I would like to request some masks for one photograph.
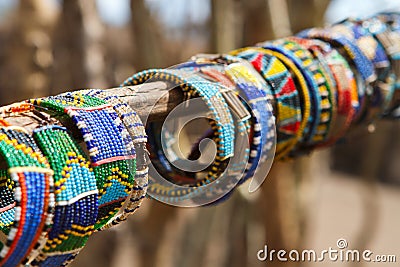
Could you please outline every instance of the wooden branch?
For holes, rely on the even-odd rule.
[[[139,115],[143,120],[150,121],[159,121],[164,119],[168,114],[171,111],[179,104],[183,101],[183,94],[181,90],[177,88],[171,90],[167,90],[167,84],[163,82],[154,82],[136,86],[122,87],[107,89],[110,92],[119,97],[130,105]],[[39,125],[37,120],[33,117],[30,117],[28,113],[27,116],[18,116],[7,118],[6,119],[11,125],[25,127],[30,132]],[[1,108],[7,109],[10,105]]]

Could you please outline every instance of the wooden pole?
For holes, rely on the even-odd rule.
[[[148,121],[162,121],[168,114],[172,110],[183,101],[183,92],[178,88],[173,88],[169,89],[167,84],[163,82],[152,82],[136,86],[120,87],[116,88],[106,89],[111,93],[119,97],[131,106],[145,122]],[[14,117],[6,118],[7,122],[14,126],[18,126],[25,127],[28,131],[32,131],[39,125],[37,120],[29,116],[16,116]],[[0,108],[0,111],[8,108],[10,105]]]

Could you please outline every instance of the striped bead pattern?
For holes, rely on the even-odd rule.
[[[300,101],[300,97],[295,85],[294,81],[287,67],[276,57],[268,53],[265,49],[254,47],[249,47],[239,50],[233,51],[232,53],[237,56],[249,61],[253,66],[263,77],[269,84],[274,96],[276,105],[277,127],[277,137],[278,141],[276,153],[276,157],[280,157],[282,150],[291,143],[296,142],[298,131],[299,131],[302,118]]]
[[[146,149],[147,137],[144,126],[140,118],[132,108],[116,96],[103,90],[92,89],[92,90],[81,91],[81,93],[105,100],[109,104],[113,107],[115,111],[119,116],[130,135],[131,135],[137,157],[136,162],[136,170],[132,190],[129,195],[127,200],[117,215],[109,221],[106,225],[101,228],[101,230],[107,229],[124,221],[139,208],[146,195],[148,184],[148,165],[146,157],[147,151]]]
[[[46,243],[38,257],[32,263],[33,266],[60,266],[69,260],[73,259],[85,245],[89,237],[93,231],[97,216],[98,204],[98,191],[96,185],[96,180],[93,171],[90,167],[90,163],[85,157],[79,146],[70,136],[67,132],[66,128],[58,126],[45,126],[34,131],[33,136],[42,151],[49,161],[51,167],[54,171],[55,198],[56,202],[55,213],[51,230]]]
[[[42,154],[30,135],[25,132],[8,128],[0,128],[0,152],[5,159],[8,166],[8,172],[13,182],[13,192],[15,204],[13,208],[15,214],[8,214],[13,217],[11,226],[2,229],[7,236],[6,241],[2,246],[0,252],[0,264],[3,266],[16,266],[22,263],[34,247],[40,245],[38,242],[42,236],[42,232],[48,228],[52,217],[48,214],[49,206],[55,204],[50,202],[53,198],[49,196],[52,184],[51,183],[53,172],[49,167],[47,160]]]
[[[175,86],[179,86],[186,94],[189,98],[191,97],[200,96],[205,102],[211,111],[211,115],[214,120],[215,125],[211,124],[211,126],[215,128],[215,132],[217,140],[217,155],[210,167],[211,170],[215,166],[219,170],[221,170],[220,166],[223,165],[223,162],[233,156],[234,128],[232,115],[230,114],[228,106],[219,89],[220,85],[212,83],[201,77],[193,73],[189,73],[182,70],[175,70],[171,69],[165,70],[149,70],[138,73],[127,79],[121,86],[125,86],[141,84],[147,81],[153,81],[160,80],[172,83]],[[200,186],[209,183],[217,178],[218,174],[210,170],[205,178],[191,186]],[[149,182],[149,190],[153,190],[156,185]]]
[[[97,182],[97,187],[99,191],[99,204],[98,217],[95,226],[96,231],[108,223],[116,214],[124,204],[131,191],[133,185],[136,160],[135,150],[132,139],[127,131],[118,115],[110,105],[104,100],[77,92],[78,93],[67,93],[56,96],[39,99],[31,100],[32,103],[42,106],[53,112],[67,115],[80,132],[89,153],[91,163]]]

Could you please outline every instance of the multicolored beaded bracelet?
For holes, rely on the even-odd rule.
[[[109,228],[118,224],[125,220],[139,208],[146,195],[148,184],[148,164],[146,156],[147,154],[146,146],[147,140],[147,135],[143,124],[140,118],[132,108],[118,97],[104,90],[90,89],[92,90],[85,90],[80,93],[85,94],[105,100],[108,104],[112,105],[114,109],[117,113],[131,136],[134,145],[137,158],[136,159],[136,167],[135,178],[131,192],[128,198],[118,214],[107,223],[101,230]]]
[[[345,59],[334,49],[327,43],[319,40],[311,39],[302,39],[296,38],[298,42],[302,43],[318,55],[321,54],[319,57],[321,62],[325,62],[330,71],[335,82],[336,94],[337,99],[335,104],[337,107],[337,113],[338,117],[336,121],[332,126],[332,129],[328,139],[324,142],[317,145],[317,147],[323,147],[334,144],[338,139],[342,137],[350,125],[354,118],[355,112],[359,107],[359,102],[357,92],[357,86],[353,72]]]
[[[120,209],[131,192],[134,180],[135,164],[135,152],[133,143],[129,134],[112,106],[108,104],[104,100],[79,93],[67,93],[56,96],[33,100],[31,102],[44,108],[48,112],[59,116],[67,114],[79,131],[89,153],[91,164],[97,180],[97,187],[99,191],[99,210],[95,230],[99,229],[108,223]]]
[[[277,138],[278,140],[275,159],[280,159],[286,148],[291,146],[287,144],[293,144],[297,143],[297,137],[302,119],[300,100],[300,97],[290,72],[282,62],[276,57],[266,52],[263,48],[251,47],[241,49],[230,52],[232,54],[244,59],[248,60],[270,85],[274,94],[277,110],[276,109],[277,121]]]
[[[338,49],[344,57],[348,58],[351,62],[356,68],[365,82],[369,84],[375,81],[377,78],[372,62],[365,56],[357,45],[353,43],[344,36],[334,32],[330,31],[327,29],[314,28],[312,29],[305,30],[297,34],[298,37],[320,39],[329,43],[334,47]]]
[[[310,71],[313,75],[318,91],[315,92],[320,102],[319,106],[320,110],[320,117],[314,119],[314,126],[312,127],[311,134],[305,144],[307,146],[313,146],[326,140],[329,132],[330,126],[334,118],[334,108],[335,104],[334,92],[332,92],[333,85],[329,83],[329,78],[331,74],[330,70],[325,70],[320,60],[313,55],[306,47],[304,47],[295,41],[288,39],[283,39],[276,41],[276,44],[281,43],[285,48],[289,50],[302,61],[306,67],[307,62],[311,61],[308,67]]]
[[[46,242],[48,233],[51,229],[51,225],[54,214],[55,204],[54,188],[54,184],[53,177],[49,177],[49,192],[47,197],[48,207],[46,223],[44,228],[36,244],[32,244],[32,248],[29,253],[22,262],[22,264],[29,264],[39,252],[42,248]],[[34,111],[34,107],[32,105],[25,102],[20,102],[4,107],[0,109],[0,121],[3,126],[8,126],[7,129],[12,129],[26,133],[28,132],[24,128],[12,126],[5,120],[18,116],[29,116],[34,118],[39,121],[41,121],[48,118],[43,118]],[[8,187],[9,192],[12,199],[12,191],[14,187],[14,183],[11,178],[5,170],[5,174],[4,177],[7,177],[7,182],[5,183]],[[12,204],[6,201],[8,206],[5,213],[9,220],[13,217],[8,215],[14,211],[9,208],[8,204]],[[45,165],[50,167],[47,161]],[[39,151],[39,148],[36,149]]]
[[[244,173],[247,167],[249,160],[249,137],[248,133],[249,129],[248,120],[244,120],[234,112],[232,113],[235,123],[235,138],[234,153],[235,157],[229,159],[229,162],[224,162],[222,166],[218,169],[212,167],[211,171],[218,175],[218,179],[203,185],[190,187],[184,186],[178,187],[169,185],[168,183],[156,182],[151,182],[149,186],[149,191],[152,197],[163,202],[185,206],[193,206],[214,205],[227,199],[232,191],[239,183],[243,182]],[[186,181],[190,179],[186,173],[180,174],[175,167],[170,165],[164,153],[165,149],[171,149],[171,144],[165,144],[164,150],[161,147],[161,127],[154,123],[150,123],[150,132],[154,134],[149,135],[150,148],[152,157],[158,157],[152,159],[152,163],[159,165],[159,171],[163,174],[174,172],[174,175],[172,180],[175,184],[177,180],[182,181]],[[211,128],[199,141],[194,144],[188,158],[193,160],[198,158],[200,140],[207,138],[215,138],[214,132]],[[163,129],[165,142],[175,142],[175,137],[168,137],[174,129]],[[226,85],[232,82],[223,78],[213,70],[213,76],[212,80],[224,79]],[[224,86],[220,88],[224,91]],[[169,155],[172,152],[168,151]],[[216,75],[220,76],[218,79]]]
[[[286,159],[290,156],[289,152],[294,148],[303,137],[304,132],[310,119],[311,113],[311,107],[310,94],[308,88],[307,82],[300,69],[292,60],[282,53],[273,50],[261,48],[257,48],[262,50],[263,53],[269,54],[279,59],[285,66],[290,72],[297,89],[300,94],[300,99],[302,110],[302,120],[300,124],[299,128],[296,134],[296,139],[294,139],[290,142],[288,142],[287,146],[282,149],[277,156],[280,159]]]
[[[329,64],[329,59],[332,55],[336,55],[339,53],[331,47],[328,43],[319,40],[311,39],[307,39],[296,37],[290,37],[290,39],[310,51],[318,65],[319,65],[319,69],[323,75],[326,81],[326,85],[328,92],[327,98],[323,97],[324,92],[321,92],[322,100],[323,101],[329,100],[331,107],[331,119],[327,126],[326,133],[324,140],[315,145],[318,147],[324,146],[324,144],[328,142],[328,143],[333,141],[331,140],[334,126],[336,124],[337,112],[337,98],[343,98],[342,92],[337,89],[338,86],[335,77],[334,71]],[[350,109],[351,107],[351,103],[350,98],[348,102]]]
[[[227,86],[238,92],[250,109],[253,116],[251,140],[250,155],[245,177],[239,182],[242,183],[254,175],[260,160],[264,162],[271,157],[272,150],[274,150],[274,145],[276,136],[275,129],[275,118],[272,112],[272,106],[271,102],[272,96],[271,88],[259,74],[254,69],[248,62],[240,58],[228,55],[201,54],[193,57],[191,62],[181,64],[184,66],[188,64],[192,65],[191,69],[197,69],[202,73]]]
[[[363,25],[363,22],[352,19],[348,19],[338,24],[331,26],[330,29],[344,36],[348,39],[357,44],[357,45],[364,54],[374,65],[377,76],[377,80],[373,84],[373,94],[368,97],[368,110],[365,116],[367,121],[377,117],[377,115],[382,113],[382,107],[384,99],[384,95],[388,88],[393,87],[394,79],[389,76],[390,72],[390,63],[383,46],[374,37]]]
[[[301,70],[307,82],[313,104],[311,108],[313,116],[311,116],[300,144],[296,147],[299,147],[291,153],[298,153],[300,152],[299,148],[311,145],[323,138],[326,132],[322,131],[319,126],[325,126],[326,122],[330,121],[330,115],[329,110],[331,107],[328,102],[322,102],[322,97],[329,96],[327,92],[323,96],[322,92],[327,90],[326,81],[312,57],[310,53],[292,41],[284,40],[280,40],[273,44],[267,42],[262,44],[263,47],[283,53],[293,61]],[[329,116],[321,116],[324,112]],[[323,131],[325,129],[321,127]]]
[[[42,127],[34,130],[33,136],[41,150],[50,162],[50,166],[54,171],[56,201],[55,214],[52,228],[48,235],[48,240],[40,253],[32,263],[32,266],[61,266],[74,258],[84,246],[94,230],[94,224],[96,223],[98,208],[98,191],[96,185],[96,180],[93,171],[90,167],[90,161],[87,160],[79,146],[71,137],[68,133],[66,128],[54,125]]]
[[[306,30],[298,34],[299,37],[320,39],[329,43],[341,53],[344,57],[349,59],[351,66],[355,68],[354,74],[362,79],[358,84],[358,96],[361,104],[359,110],[357,110],[355,118],[352,122],[357,123],[361,122],[365,119],[369,98],[373,94],[374,90],[370,85],[375,82],[377,78],[374,67],[371,61],[367,58],[356,44],[354,44],[344,36],[326,29],[313,28],[313,29]]]
[[[0,253],[0,264],[3,266],[17,266],[23,263],[34,247],[42,245],[38,241],[43,237],[43,233],[50,225],[52,219],[51,214],[48,214],[49,206],[54,205],[53,200],[49,197],[51,189],[53,171],[50,169],[47,161],[30,135],[22,129],[4,127],[0,129],[0,152],[8,166],[8,173],[13,182],[12,183],[13,199],[9,199],[7,202],[12,204],[1,210],[0,215],[2,223],[2,243]]]
[[[174,87],[178,87],[182,89],[188,98],[200,96],[210,109],[212,118],[214,121],[215,125],[211,124],[215,129],[217,144],[217,155],[210,167],[211,171],[207,174],[205,178],[200,181],[196,182],[195,186],[200,186],[208,183],[214,180],[218,177],[218,173],[213,172],[213,167],[219,171],[221,171],[220,167],[224,165],[224,162],[233,156],[234,143],[234,134],[233,119],[226,102],[220,91],[220,85],[212,83],[196,74],[174,69],[162,70],[164,69],[154,69],[138,73],[127,79],[121,86],[138,85],[150,81],[162,80],[168,82]],[[149,189],[153,186],[149,183]]]
[[[400,14],[385,13],[372,17],[362,23],[363,27],[369,31],[379,42],[383,46],[386,53],[390,60],[391,67],[386,81],[381,87],[383,94],[383,112],[382,116],[385,118],[396,118],[396,112],[394,112],[400,105],[400,50],[397,44],[400,42]]]

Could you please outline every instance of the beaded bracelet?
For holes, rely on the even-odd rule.
[[[305,130],[301,145],[302,147],[310,145],[323,139],[326,132],[327,125],[330,121],[331,115],[330,111],[331,107],[329,101],[322,101],[324,97],[328,96],[326,84],[326,80],[321,73],[309,52],[293,42],[286,40],[281,40],[274,44],[270,43],[266,43],[262,44],[263,47],[283,53],[293,61],[297,66],[302,68],[303,74],[307,82],[313,104],[311,108],[313,116],[311,117]],[[296,149],[297,154],[300,150]],[[296,151],[292,151],[293,154]]]
[[[263,53],[272,55],[285,65],[285,67],[289,70],[298,90],[300,98],[301,109],[302,113],[302,119],[295,137],[291,142],[288,142],[287,146],[282,149],[277,157],[280,159],[286,159],[290,156],[289,152],[294,148],[303,137],[305,129],[310,119],[311,113],[311,108],[310,95],[307,83],[301,71],[292,60],[282,53],[273,50],[261,48],[256,48],[262,50]]]
[[[300,32],[297,36],[304,38],[311,38],[320,39],[329,43],[334,47],[345,52],[342,55],[350,59],[363,79],[367,84],[374,82],[377,78],[372,62],[367,58],[357,46],[343,36],[337,33],[324,29],[313,28]]]
[[[390,72],[385,83],[381,86],[383,94],[383,117],[388,118],[396,118],[397,116],[394,111],[400,106],[400,50],[397,45],[400,41],[400,14],[384,13],[374,17],[372,17],[362,23],[363,27],[369,31],[379,42],[383,47],[390,60],[391,65]],[[388,85],[386,88],[384,84]]]
[[[325,147],[334,143],[343,135],[345,130],[347,130],[354,117],[355,110],[353,109],[358,108],[357,88],[353,74],[349,66],[343,57],[327,43],[316,39],[306,39],[295,37],[291,37],[292,40],[307,48],[314,56],[318,61],[329,86],[330,91],[332,91],[330,95],[330,100],[332,104],[334,120],[332,119],[330,130],[326,140],[316,145],[315,147]],[[343,119],[337,120],[338,116],[345,118]]]
[[[42,248],[46,242],[48,233],[51,229],[51,225],[54,214],[55,203],[54,188],[54,184],[53,177],[49,177],[49,191],[47,199],[44,200],[48,202],[47,220],[46,221],[45,226],[36,244],[32,244],[32,248],[27,256],[23,259],[22,264],[28,264],[33,260]],[[7,129],[12,129],[26,133],[27,132],[24,128],[12,126],[5,119],[23,115],[32,117],[41,122],[44,119],[36,114],[32,105],[25,102],[20,102],[1,108],[0,109],[0,120],[2,125],[7,126]],[[2,176],[7,178],[7,182],[5,183],[8,187],[9,192],[12,200],[12,191],[14,187],[14,183],[11,178],[5,170],[5,175]],[[9,213],[13,211],[8,204],[11,204],[6,201],[8,208],[7,207],[4,214],[8,219],[8,223],[11,223],[13,218]],[[46,166],[50,166],[49,165],[46,161]],[[39,148],[36,149],[40,152]],[[13,204],[15,207],[15,202]]]
[[[234,143],[234,133],[233,120],[228,108],[228,105],[225,100],[220,91],[220,85],[212,83],[197,75],[180,70],[174,70],[170,69],[166,70],[158,69],[154,69],[138,73],[127,79],[121,86],[137,85],[145,82],[149,80],[161,80],[170,83],[174,86],[179,86],[185,93],[188,98],[200,96],[209,108],[215,125],[211,124],[215,131],[217,143],[217,155],[210,167],[211,171],[209,171],[206,177],[200,181],[196,183],[196,186],[200,186],[208,183],[216,179],[219,175],[215,171],[220,172],[224,162],[233,156]],[[150,183],[149,188],[150,189],[152,185]]]
[[[302,119],[300,100],[299,94],[296,89],[295,84],[289,70],[286,67],[277,57],[267,53],[265,49],[254,47],[250,47],[237,50],[231,52],[232,54],[245,59],[249,61],[253,66],[263,77],[270,85],[274,94],[277,110],[277,134],[278,140],[275,159],[280,159],[283,155],[284,149],[291,146],[288,144],[295,144],[297,141],[297,136]]]
[[[67,114],[81,134],[88,150],[92,166],[97,182],[97,187],[99,191],[99,210],[95,230],[99,229],[108,223],[120,209],[131,191],[134,179],[135,161],[135,152],[131,137],[126,130],[114,109],[104,100],[79,93],[67,93],[56,96],[33,100],[31,102],[47,109],[47,112],[59,115]]]
[[[274,148],[273,145],[275,142],[275,118],[272,113],[272,107],[271,103],[272,94],[270,86],[264,80],[253,68],[251,64],[240,58],[228,55],[211,55],[201,54],[192,58],[193,61],[188,63],[193,65],[192,68],[197,69],[201,72],[214,79],[214,81],[224,84],[236,91],[242,96],[249,107],[253,116],[250,152],[249,163],[246,170],[246,176],[239,182],[241,183],[253,176],[257,168],[259,161],[265,161],[269,156]],[[184,62],[183,66],[187,65]]]
[[[124,221],[140,207],[142,202],[146,195],[148,183],[148,165],[146,157],[147,153],[146,147],[147,137],[143,124],[140,118],[137,114],[131,107],[116,96],[106,91],[93,89],[89,90],[81,91],[82,94],[85,94],[105,100],[108,104],[112,105],[115,110],[124,124],[130,135],[131,135],[137,157],[136,162],[136,167],[135,178],[131,192],[128,198],[118,214],[107,223],[101,230],[106,229],[119,224]]]
[[[369,120],[373,119],[378,114],[382,114],[382,107],[386,91],[393,86],[394,80],[390,75],[390,63],[383,46],[374,37],[363,25],[363,22],[351,19],[349,19],[331,27],[332,30],[344,35],[348,39],[357,44],[357,45],[364,54],[374,65],[377,76],[377,80],[373,84],[373,94],[368,97],[368,111],[364,116]]]
[[[50,166],[54,171],[56,201],[55,214],[52,228],[48,235],[48,240],[40,253],[32,263],[33,266],[60,266],[73,259],[85,245],[89,237],[93,232],[96,221],[98,209],[98,191],[96,185],[96,180],[93,171],[90,167],[90,163],[85,157],[82,151],[78,145],[70,136],[67,132],[66,128],[54,125],[38,128],[34,130],[33,136],[41,150],[50,162]]]
[[[316,126],[320,117],[321,109],[320,105],[321,103],[321,97],[318,90],[318,86],[313,76],[314,75],[310,67],[312,63],[314,66],[314,62],[310,60],[305,61],[305,62],[296,55],[294,53],[291,49],[293,47],[287,48],[280,44],[279,45],[270,43],[271,42],[266,42],[261,44],[256,44],[266,49],[272,50],[284,55],[292,61],[297,67],[301,72],[303,77],[306,81],[311,103],[311,114],[308,118],[308,121],[305,128],[301,130],[303,130],[303,135],[301,140],[300,140],[302,144],[305,144],[314,134],[313,130],[316,130]]]
[[[336,82],[334,85],[337,91],[336,97],[338,101],[332,100],[337,108],[338,119],[333,126],[330,134],[328,140],[317,145],[317,147],[325,147],[333,144],[340,138],[341,138],[349,127],[354,118],[355,112],[359,107],[359,103],[357,93],[357,86],[353,72],[345,59],[334,49],[327,43],[313,39],[302,39],[293,37],[296,41],[306,46],[317,55],[321,62],[329,68],[332,75],[332,79]]]
[[[193,206],[214,205],[220,203],[228,198],[235,187],[240,183],[244,181],[243,176],[248,164],[250,151],[248,147],[249,138],[248,133],[250,127],[247,120],[243,121],[237,113],[232,113],[235,124],[235,140],[234,151],[235,157],[229,159],[229,162],[225,162],[216,169],[214,165],[211,170],[214,174],[218,176],[218,180],[200,186],[182,187],[176,187],[166,183],[152,181],[149,185],[149,191],[152,197],[160,201],[181,206]],[[178,181],[183,182],[191,179],[186,173],[180,174],[177,169],[168,162],[161,145],[160,136],[161,127],[155,123],[151,123],[149,139],[152,161],[153,164],[157,165],[156,167],[164,176],[168,171],[167,175],[174,174],[171,180],[175,183]],[[198,159],[198,149],[200,141],[206,138],[215,138],[214,131],[211,129],[197,142],[193,146],[188,159]],[[170,131],[163,129],[165,142],[175,142],[174,138],[168,137]],[[166,144],[163,149],[169,149],[170,145]],[[214,80],[217,74],[213,71]],[[224,80],[230,83],[230,81]]]
[[[330,69],[325,71],[320,61],[304,47],[289,39],[277,40],[276,44],[282,44],[284,48],[289,50],[307,66],[307,62],[311,61],[308,67],[317,86],[317,90],[315,93],[320,102],[319,106],[320,110],[320,118],[316,117],[314,120],[314,126],[312,126],[311,134],[306,141],[305,145],[310,146],[323,142],[327,138],[332,121],[334,117],[334,110],[335,102],[332,90],[333,86],[329,82]]]
[[[320,39],[329,43],[334,47],[339,50],[343,56],[349,59],[351,64],[355,67],[354,73],[358,76],[357,72],[359,73],[362,80],[358,83],[358,94],[361,105],[359,110],[357,110],[355,118],[353,121],[357,123],[362,121],[366,116],[369,98],[373,94],[373,90],[370,85],[375,82],[377,78],[373,64],[362,52],[359,48],[344,36],[337,33],[322,29],[315,28],[313,29],[306,30],[298,34],[299,37]]]
[[[7,195],[13,197],[5,202],[10,203],[15,202],[1,210],[0,215],[2,223],[2,230],[7,236],[1,246],[0,255],[0,264],[3,266],[16,266],[22,263],[34,247],[42,245],[38,242],[43,236],[43,232],[49,227],[52,217],[48,212],[50,206],[54,206],[50,191],[52,190],[52,178],[53,172],[49,167],[47,160],[41,153],[31,136],[21,129],[4,127],[0,129],[0,152],[8,166],[8,173],[11,179],[10,183],[13,193],[9,191]]]

